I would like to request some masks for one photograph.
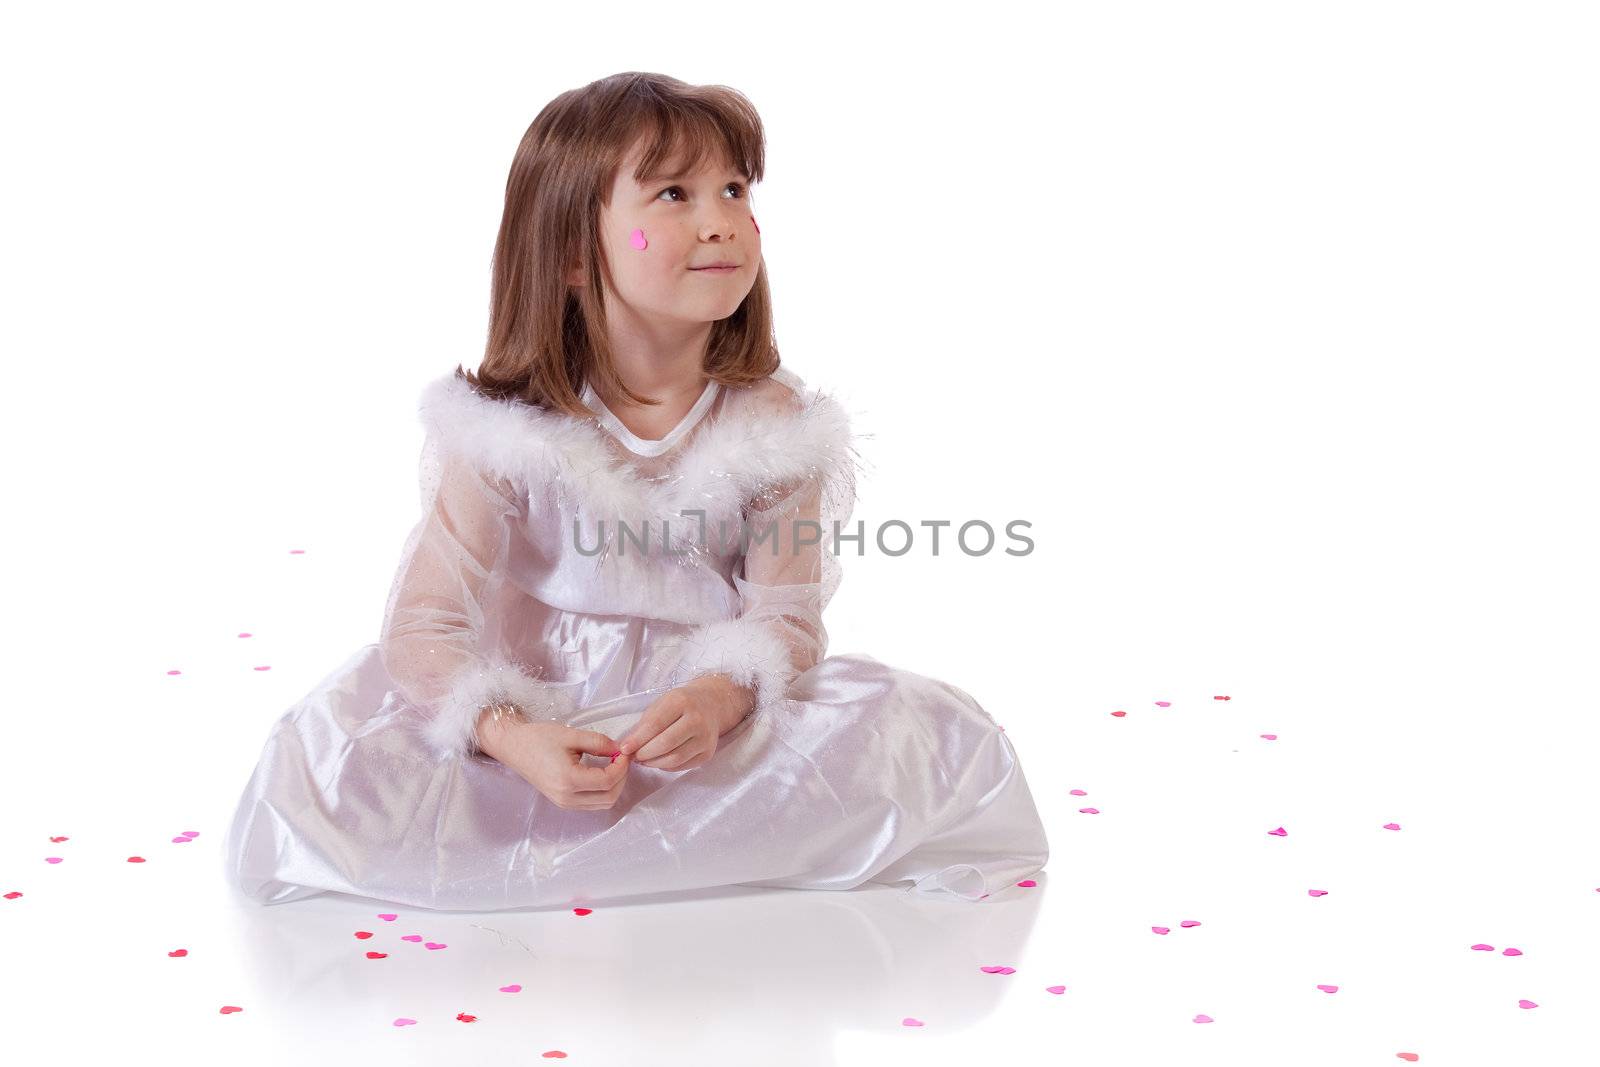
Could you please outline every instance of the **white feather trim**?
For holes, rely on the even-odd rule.
[[[737,684],[754,688],[757,694],[757,711],[783,699],[796,673],[786,643],[763,621],[734,617],[701,625],[677,638],[664,650],[662,662],[670,666],[666,685],[679,686],[703,674],[718,673],[729,675]]]
[[[424,739],[439,757],[465,756],[477,751],[476,722],[485,705],[507,702],[515,705],[530,719],[556,719],[570,716],[576,709],[572,685],[552,685],[529,675],[517,664],[498,655],[465,667],[454,679],[423,729]]]
[[[802,389],[799,379],[781,370],[772,377],[794,388],[800,399],[792,410],[735,409],[705,426],[687,445],[667,477],[648,481],[610,451],[598,419],[582,419],[511,400],[484,397],[454,373],[434,381],[423,392],[419,413],[425,428],[445,446],[475,461],[485,472],[528,489],[552,484],[562,497],[576,501],[592,518],[670,530],[675,548],[694,552],[700,522],[690,511],[704,511],[706,529],[736,528],[742,506],[767,488],[808,477],[853,485],[857,459],[848,414],[834,397]]]

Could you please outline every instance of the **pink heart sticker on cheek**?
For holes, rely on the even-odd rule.
[[[649,246],[642,229],[635,228],[630,235],[630,246],[637,250],[644,250]]]

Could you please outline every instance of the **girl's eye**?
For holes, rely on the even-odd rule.
[[[724,188],[733,188],[739,191],[738,198],[743,198],[745,194],[745,186],[740,182],[729,182]],[[658,199],[663,195],[674,192],[681,193],[682,191],[681,187],[673,186],[664,190],[658,195]]]

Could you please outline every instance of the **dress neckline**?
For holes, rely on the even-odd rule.
[[[661,439],[641,438],[628,429],[598,396],[586,380],[582,399],[591,410],[595,411],[600,423],[630,451],[643,456],[657,456],[669,449],[700,421],[715,399],[720,389],[720,384],[714,379],[709,381],[697,401],[679,422]]]

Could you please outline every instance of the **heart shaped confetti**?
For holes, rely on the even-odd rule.
[[[417,1021],[414,1019],[402,1017],[394,1019],[393,1024],[396,1027],[401,1027],[415,1025]]]
[[[1059,995],[1064,993],[1065,989],[1065,985],[1056,985],[1054,986],[1046,987],[1046,991],[1050,993]]]
[[[53,836],[48,839],[53,843],[60,843],[69,840],[69,838],[65,836]]]
[[[1261,734],[1260,737],[1270,741],[1274,741],[1278,739],[1278,735],[1274,734]]]
[[[1214,700],[1221,700],[1226,701],[1231,700],[1231,696],[1225,695],[1218,696],[1214,696]]]
[[[1117,710],[1110,713],[1113,717],[1126,717],[1126,712],[1121,710]]]
[[[471,1023],[476,1021],[477,1017],[473,1015],[465,1013],[459,1013],[456,1017],[457,1020],[465,1023]]]
[[[1037,886],[1037,882],[1031,878],[1017,883],[1018,887],[1032,888]]]
[[[419,943],[423,941],[422,935],[402,935],[401,940],[413,943]]]
[[[1169,933],[1171,929],[1161,926],[1154,926],[1150,929],[1155,933],[1159,935],[1165,935]]]
[[[239,1012],[243,1010],[242,1007],[228,1005],[221,1007],[220,1012],[222,1014],[229,1014]]]
[[[271,667],[264,665],[262,666],[257,666],[253,668],[256,671],[266,671],[271,669]]]
[[[444,943],[427,942],[424,948],[431,950],[439,950],[449,947]]]
[[[1268,831],[1269,835],[1284,837],[1287,836],[1287,831],[1281,826],[1273,830]]]
[[[1079,813],[1090,814],[1098,814],[1100,813],[1099,809],[1091,807],[1079,809]]]
[[[1401,828],[1397,823],[1385,823],[1382,828],[1393,831],[1397,831]]]
[[[11,891],[4,894],[5,899],[16,899],[24,895],[18,891]]]
[[[1326,993],[1331,994],[1338,991],[1339,987],[1335,985],[1328,985],[1320,984],[1316,986],[1316,988]]]
[[[1524,999],[1518,1001],[1518,1007],[1525,1009],[1530,1009],[1538,1006],[1536,1003],[1529,1000]]]
[[[397,914],[391,913],[381,913],[376,916],[382,920],[387,921],[394,921],[398,918]]]
[[[1396,1053],[1398,1058],[1411,1062],[1417,1062],[1419,1058],[1418,1054],[1407,1052]]]
[[[365,953],[367,959],[380,959],[387,958],[387,953],[375,951],[369,951]]]
[[[1505,956],[1520,956],[1524,954],[1521,951],[1515,948],[1507,948],[1501,954]]]
[[[1315,897],[1319,897],[1328,895],[1328,891],[1315,889],[1308,890],[1308,895]]]
[[[62,857],[45,857],[45,862],[52,864],[58,864],[64,861]]]
[[[189,843],[193,839],[186,836],[178,836],[171,839],[172,843]]]
[[[1486,944],[1479,943],[1471,946],[1471,949],[1475,951],[1494,951],[1493,946]]]
[[[522,990],[522,986],[519,984],[510,984],[510,985],[499,987],[499,991],[506,993],[517,993]]]
[[[1214,1020],[1208,1015],[1201,1014],[1194,1017],[1193,1022],[1198,1023],[1212,1023]]]
[[[1080,789],[1074,789],[1069,791],[1069,795],[1078,796],[1085,796],[1088,794],[1086,792]]]
[[[915,1027],[921,1027],[925,1024],[920,1020],[911,1017],[907,1017],[901,1020],[902,1026]]]
[[[542,1058],[567,1058],[567,1054],[563,1051],[557,1050],[550,1050],[541,1054]]]
[[[375,935],[369,931],[355,931],[354,936],[359,939],[369,939]]]
[[[1170,707],[1170,702],[1166,701],[1156,701],[1155,705],[1159,707]]]
[[[1192,928],[1201,925],[1200,921],[1190,920],[1185,920],[1180,922],[1180,927],[1185,928]]]
[[[189,830],[181,832],[181,836],[192,838],[199,836],[201,832]]]
[[[169,952],[167,956],[174,958],[186,957],[188,954],[188,950],[180,948]]]
[[[237,635],[238,638],[248,638],[254,635],[248,632],[242,632]]]
[[[575,915],[584,916],[592,914],[592,909],[580,907],[572,909]]]
[[[127,862],[132,863],[142,863],[146,862],[145,858],[138,856],[131,856],[127,858]]]
[[[1007,974],[1016,973],[1014,968],[1001,965],[995,965],[993,966],[983,966],[979,969],[986,973],[997,974]]]
[[[180,675],[182,672],[179,670],[173,669],[175,670],[168,670],[166,675],[173,676]]]

